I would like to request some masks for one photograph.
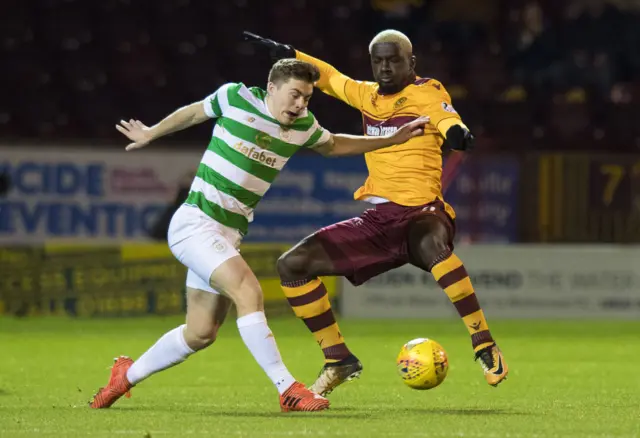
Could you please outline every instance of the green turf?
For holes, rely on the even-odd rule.
[[[493,321],[492,328],[511,368],[510,378],[496,390],[485,383],[479,365],[473,362],[467,334],[460,321],[342,321],[341,326],[351,349],[359,355],[366,369],[361,379],[338,389],[331,397],[332,409],[320,414],[280,414],[275,390],[252,359],[239,338],[233,321],[224,327],[216,344],[179,366],[155,376],[134,389],[132,399],[123,399],[110,410],[92,411],[85,405],[94,390],[106,382],[111,358],[121,353],[136,357],[162,334],[180,323],[179,317],[100,320],[42,319],[0,319],[0,437],[52,436],[167,437],[173,436],[250,437],[313,436],[394,437],[561,437],[640,436],[640,351],[639,347],[640,322],[573,322]],[[415,391],[404,386],[395,371],[395,357],[403,342],[422,335],[438,340],[448,352],[451,366],[446,382],[432,391]],[[292,373],[308,383],[315,377],[321,363],[320,351],[302,324],[291,317],[270,322],[284,357]]]

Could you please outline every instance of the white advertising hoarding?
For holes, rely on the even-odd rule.
[[[488,317],[521,318],[576,318],[581,317],[640,318],[640,247],[573,245],[472,245],[458,248],[455,252],[462,260],[471,278],[480,303]],[[343,278],[341,309],[344,317],[363,318],[428,318],[449,317],[457,315],[455,308],[430,274],[412,266],[407,265],[372,279],[356,288]]]

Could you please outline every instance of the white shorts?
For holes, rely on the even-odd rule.
[[[216,222],[196,207],[183,204],[174,214],[171,220],[168,231],[168,243],[171,251],[180,262],[188,268],[186,286],[214,293],[220,293],[211,287],[209,282],[212,272],[230,258],[239,255],[239,247],[242,237],[239,231]]]

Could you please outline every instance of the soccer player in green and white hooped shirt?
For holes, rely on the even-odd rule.
[[[368,137],[332,134],[321,127],[307,107],[320,72],[311,64],[293,59],[285,59],[275,63],[269,74],[267,89],[249,88],[240,83],[225,84],[204,100],[179,109],[150,128],[136,120],[124,121],[115,127],[133,142],[125,150],[138,149],[165,135],[215,118],[216,122],[211,141],[202,159],[187,199],[173,216],[168,233],[168,243],[175,257],[187,267],[187,312],[186,323],[166,333],[135,362],[124,355],[115,360],[108,385],[99,390],[90,403],[91,408],[107,408],[139,382],[153,374],[182,362],[190,355],[212,344],[232,302],[237,308],[237,325],[242,338],[249,350],[279,391],[281,411],[320,411],[330,406],[328,400],[308,390],[292,376],[284,364],[264,314],[262,292],[258,280],[237,250],[253,216],[253,211],[289,158],[301,148],[311,148],[326,156],[342,156],[359,154],[404,142],[423,133],[426,117],[410,122],[391,135],[379,137]]]

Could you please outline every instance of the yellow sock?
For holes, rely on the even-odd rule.
[[[332,311],[326,288],[319,278],[310,281],[290,282],[283,282],[282,288],[296,316],[301,319],[312,333],[322,349],[326,363],[333,363],[338,362],[351,355],[345,343]]]
[[[494,343],[486,319],[477,299],[473,286],[466,270],[461,260],[454,253],[452,255],[432,268],[432,274],[456,308],[459,314],[466,326],[471,336],[473,348],[476,352]]]

